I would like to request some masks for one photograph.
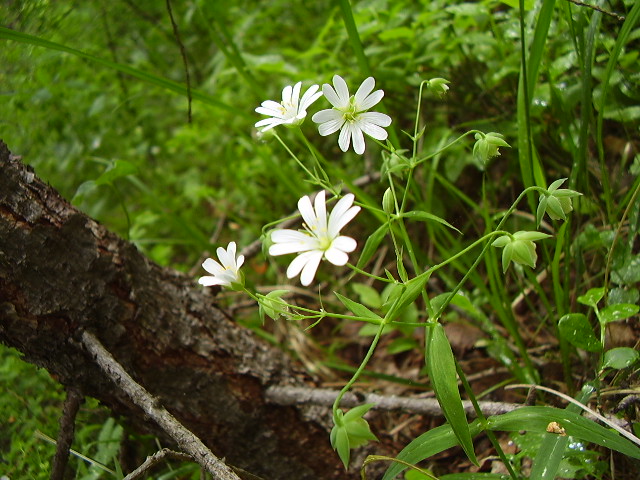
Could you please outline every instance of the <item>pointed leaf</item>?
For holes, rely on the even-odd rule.
[[[434,221],[441,224],[446,226],[451,229],[455,230],[456,232],[461,233],[458,229],[453,226],[443,219],[435,215],[422,211],[410,211],[402,214],[401,217],[411,219],[422,221]]]
[[[389,224],[385,223],[378,228],[373,234],[368,237],[361,254],[358,260],[356,267],[361,269],[368,262],[375,253],[386,234],[388,229],[388,225]]]
[[[472,439],[457,382],[457,374],[452,349],[441,324],[437,324],[427,327],[426,351],[425,358],[427,370],[437,399],[448,422],[451,426],[460,444],[470,460],[477,465],[477,460],[474,452]]]
[[[371,319],[375,321],[379,324],[383,319],[378,315],[367,308],[367,307],[347,298],[336,292],[334,292],[338,298],[345,306],[351,312],[358,317]]]
[[[414,465],[423,460],[439,453],[458,444],[457,438],[449,424],[445,424],[429,430],[412,441],[397,455],[397,459]],[[397,463],[390,466],[385,473],[383,480],[392,480],[407,467]],[[476,435],[482,430],[479,420],[476,420],[469,425],[472,437]]]

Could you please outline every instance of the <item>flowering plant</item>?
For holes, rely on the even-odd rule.
[[[356,241],[350,237],[340,235],[340,230],[355,217],[360,210],[359,206],[352,206],[354,199],[354,194],[348,194],[338,201],[328,218],[326,210],[325,197],[325,192],[321,191],[316,195],[314,205],[311,204],[311,199],[307,196],[302,197],[298,203],[298,209],[304,221],[304,231],[285,229],[274,230],[271,234],[272,244],[269,249],[269,253],[275,256],[293,253],[300,254],[292,261],[287,270],[287,277],[292,278],[301,273],[301,284],[307,286],[312,282],[320,262],[323,258],[337,266],[345,265],[348,261],[348,253],[353,252],[357,245]]]
[[[387,114],[375,112],[368,112],[368,110],[379,103],[385,94],[382,90],[372,92],[375,85],[375,81],[372,76],[365,79],[354,95],[350,96],[347,84],[341,76],[333,75],[333,87],[327,83],[323,85],[322,92],[334,108],[322,110],[312,116],[312,120],[318,124],[319,135],[326,136],[340,130],[338,144],[342,151],[346,153],[352,141],[354,150],[358,154],[363,154],[365,150],[364,133],[377,140],[383,141],[387,139],[387,133],[383,127],[388,127],[393,122]]]

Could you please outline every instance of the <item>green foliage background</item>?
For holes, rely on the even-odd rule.
[[[338,73],[356,86],[371,72],[385,92],[384,108],[394,120],[392,135],[410,145],[403,131],[412,132],[420,81],[441,76],[451,81],[451,89],[444,100],[432,95],[424,101],[422,150],[435,152],[467,129],[501,132],[511,145],[484,173],[471,154],[471,138],[432,160],[428,176],[418,179],[411,196],[418,209],[441,216],[468,235],[480,233],[479,211],[489,219],[489,206],[507,207],[526,183],[519,163],[518,136],[522,131],[517,99],[522,57],[518,2],[481,1],[475,2],[361,0],[351,6],[368,64],[355,54],[337,2],[249,1],[192,0],[170,4],[186,56],[193,99],[157,85],[160,78],[186,85],[185,63],[164,1],[13,1],[0,7],[1,26],[145,72],[152,81],[144,81],[85,58],[20,41],[0,39],[0,138],[67,198],[89,214],[131,240],[158,263],[196,273],[202,254],[234,239],[242,248],[260,237],[263,225],[291,214],[298,198],[314,189],[276,142],[260,139],[252,125],[261,117],[253,112],[263,99],[279,99],[283,86],[299,81],[322,84]],[[560,313],[568,313],[578,295],[602,282],[613,234],[637,184],[640,113],[639,30],[635,24],[610,77],[605,111],[599,111],[603,78],[623,21],[563,0],[556,2],[528,2],[523,21],[527,47],[542,57],[530,104],[529,117],[533,150],[546,179],[570,178],[571,187],[585,194],[566,235],[565,250],[572,241],[574,291],[537,289],[547,306],[554,302]],[[46,374],[18,362],[15,352],[1,349],[1,403],[8,406],[0,421],[11,435],[0,442],[0,454],[10,467],[0,466],[12,478],[45,478],[52,447],[32,437],[36,428],[55,437],[55,416],[62,394]],[[493,356],[508,364],[511,355],[492,324],[498,315],[512,341],[517,342],[502,291],[518,292],[524,285],[508,285],[490,268],[470,279],[475,317],[492,339]],[[638,302],[637,245],[638,203],[631,205],[627,238],[618,245],[611,269],[615,294],[628,303]],[[320,138],[310,120],[302,128],[343,177],[355,178],[380,169],[380,159],[371,143],[365,157],[340,152],[333,137]],[[436,262],[468,243],[467,237],[454,237],[445,228],[426,227],[415,230],[417,254],[422,263]],[[253,259],[247,274],[248,284],[276,284],[283,277],[273,260]],[[543,7],[551,5],[546,43],[541,48],[532,43]],[[629,0],[609,2],[607,9],[627,16],[635,2]],[[371,232],[378,226],[373,217],[362,217],[362,232]],[[466,272],[474,257],[454,263],[455,271]],[[553,251],[542,248],[543,263],[554,266]],[[366,191],[374,197],[384,189],[374,183]],[[104,428],[104,413],[97,413],[96,428]],[[444,276],[444,286],[453,286],[458,279]],[[599,116],[605,124],[602,135],[596,130]],[[556,276],[569,280],[568,266]],[[524,369],[533,368],[525,351]],[[329,345],[328,356],[339,346]]]

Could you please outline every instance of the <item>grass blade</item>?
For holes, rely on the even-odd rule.
[[[0,26],[0,39],[11,40],[21,43],[63,52],[79,57],[131,76],[149,83],[182,95],[187,97],[187,89],[186,85],[125,65],[108,60],[70,47],[54,42],[43,39],[39,37],[16,31]],[[246,113],[231,106],[219,101],[208,95],[198,90],[191,90],[191,94],[192,98],[212,106],[226,110],[237,115],[248,116]]]

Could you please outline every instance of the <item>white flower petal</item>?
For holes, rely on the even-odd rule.
[[[294,259],[289,266],[286,273],[288,278],[293,278],[299,274],[308,262],[309,260],[318,256],[322,257],[322,252],[315,251],[303,252]]]
[[[305,110],[319,98],[322,96],[322,92],[318,92],[319,86],[317,85],[313,85],[307,89],[307,90],[300,101],[299,110]]]
[[[341,101],[336,92],[332,86],[328,84],[324,84],[322,87],[322,93],[331,104],[333,106],[337,108],[341,108],[342,106]]]
[[[307,286],[311,284],[315,276],[318,267],[324,253],[318,251],[314,251],[308,258],[305,264],[300,277],[301,283],[303,286]]]
[[[202,266],[205,270],[215,276],[220,274],[224,271],[224,267],[221,265],[216,261],[210,258],[208,258],[203,262]]]
[[[290,103],[293,89],[293,87],[289,85],[285,86],[282,92],[282,100],[283,104]]]
[[[318,223],[316,213],[313,207],[309,196],[305,196],[300,198],[298,202],[298,208],[307,227],[312,230],[316,227]]]
[[[344,118],[343,113],[337,110],[333,109],[327,109],[319,111],[312,116],[312,121],[316,123],[324,123],[337,120],[344,122]]]
[[[328,223],[328,234],[330,238],[332,238],[338,235],[340,230],[357,215],[361,208],[359,206],[351,207],[354,199],[353,194],[348,194],[337,203],[330,215]]]
[[[383,127],[388,127],[392,123],[392,119],[387,115],[382,113],[376,112],[364,112],[358,116],[358,121],[362,121]]]
[[[337,266],[341,266],[345,265],[348,261],[348,257],[347,253],[335,248],[331,247],[324,252],[324,257],[332,264]]]
[[[198,283],[204,286],[212,286],[216,285],[227,286],[230,284],[228,282],[224,281],[220,278],[211,276],[204,276],[199,278]]]
[[[364,137],[362,131],[357,124],[351,124],[351,131],[353,143],[354,152],[360,155],[364,153],[365,149],[365,144]]]
[[[287,103],[285,101],[285,105],[289,104],[292,105],[297,111],[299,101],[302,82],[297,82],[294,86],[292,90],[291,96]]]
[[[309,234],[295,230],[289,229],[279,229],[272,231],[271,236],[272,242],[277,243],[282,243],[297,242],[304,241],[304,239],[309,238]]]
[[[360,102],[357,103],[358,108],[360,111],[367,110],[380,102],[384,95],[384,92],[381,90],[377,90],[365,98]]]
[[[274,243],[269,249],[269,254],[273,256],[303,252],[315,249],[318,247],[318,242],[316,238],[309,235],[309,234],[292,230],[277,230],[271,233],[271,238]]]
[[[350,207],[353,203],[355,199],[354,194],[350,193],[341,197],[332,210],[330,217],[329,223],[331,223],[331,218],[335,217],[339,217],[343,215]]]
[[[312,232],[317,236],[322,234],[326,234],[327,225],[326,204],[326,195],[324,190],[323,190],[317,194],[314,201],[316,218],[316,224],[312,228]]]
[[[264,119],[256,123],[255,126],[257,128],[266,127],[261,129],[261,132],[265,132],[278,125],[285,123],[284,120],[279,120],[274,118],[270,118],[268,119]]]
[[[245,258],[244,255],[239,255],[237,258],[236,264],[235,267],[236,271],[240,269],[240,268],[244,263]]]
[[[322,136],[326,136],[336,132],[342,128],[345,123],[344,117],[340,116],[339,118],[320,124],[318,127],[319,134]]]
[[[272,256],[277,256],[289,254],[294,253],[298,253],[307,252],[314,249],[314,247],[306,244],[300,243],[283,243],[269,246],[269,254]]]
[[[226,250],[224,248],[220,247],[217,248],[217,255],[221,265],[227,268],[231,267],[235,267],[235,262],[236,246],[235,242],[230,242]]]
[[[353,238],[346,236],[338,236],[332,243],[331,248],[333,248],[349,253],[353,251],[357,248],[357,242]]]
[[[369,95],[375,86],[375,81],[373,77],[369,77],[364,80],[358,89],[355,95],[355,101],[357,105],[361,105]]]
[[[261,106],[256,108],[256,112],[261,113],[260,109],[262,111],[266,110],[270,112],[281,112],[282,110],[282,105],[279,103],[272,100],[267,100],[263,102],[262,102]]]
[[[342,127],[340,131],[338,142],[339,146],[343,152],[347,152],[349,148],[350,143],[351,139],[351,124],[347,122]]]
[[[338,75],[334,75],[333,82],[337,96],[339,100],[339,105],[333,105],[342,108],[343,108],[349,105],[350,97],[348,88],[346,83],[342,77]]]
[[[372,123],[364,122],[358,122],[358,126],[360,127],[361,131],[373,138],[381,141],[386,139],[388,135],[386,131],[382,128]]]

